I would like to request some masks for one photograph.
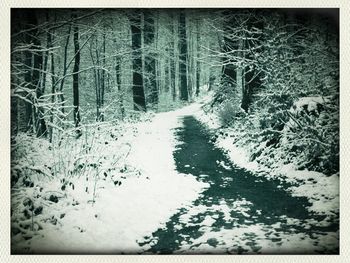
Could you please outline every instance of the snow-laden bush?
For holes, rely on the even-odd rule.
[[[285,156],[295,163],[301,169],[307,169],[322,172],[330,175],[339,171],[339,106],[338,102],[334,99],[318,97],[304,97],[295,102],[292,108],[289,112],[290,118],[283,131],[281,141],[281,147]]]
[[[137,132],[137,128],[134,123],[114,122],[112,123],[99,123],[92,125],[86,125],[81,127],[83,135],[77,139],[73,128],[57,135],[52,143],[45,139],[21,133],[12,138],[11,151],[11,227],[12,243],[16,245],[21,241],[30,239],[39,234],[38,230],[45,229],[48,224],[56,226],[60,224],[61,219],[65,216],[66,211],[80,205],[94,205],[98,200],[101,187],[119,187],[128,176],[139,176],[138,170],[126,164],[126,159],[131,149],[131,142]],[[23,252],[23,248],[13,247]]]
[[[220,122],[222,126],[228,126],[232,125],[235,119],[243,118],[246,114],[241,107],[241,102],[233,85],[225,83],[221,84],[220,88],[215,90],[214,94],[213,99],[210,104],[210,107],[216,111],[217,111]]]
[[[298,169],[302,170],[306,169],[323,173],[329,175],[336,174],[339,170],[339,103],[336,96],[330,96],[326,97],[318,96],[314,96],[294,98],[290,95],[283,95],[273,94],[269,96],[261,96],[255,99],[248,114],[237,117],[237,105],[227,99],[223,102],[214,106],[222,125],[234,130],[235,144],[249,150],[250,156],[250,160],[255,161],[267,167],[276,168],[285,164],[292,164]],[[223,128],[222,135],[226,134],[225,128]]]
[[[234,119],[238,117],[241,112],[240,107],[233,103],[229,101],[225,101],[227,102],[222,103],[218,111],[218,115],[221,123],[223,126],[227,126],[231,124],[234,120]]]
[[[219,88],[215,90],[212,101],[210,105],[212,107],[221,107],[221,104],[227,101],[228,101],[232,100],[235,96],[235,92],[232,85],[226,84],[222,84]]]
[[[12,138],[11,143],[11,185],[13,186],[20,181],[19,183],[23,184],[28,186],[33,184],[32,180],[36,178],[37,180],[41,177],[53,177],[52,169],[54,161],[53,162],[52,148],[50,144],[47,140],[43,139],[24,133],[19,133],[17,136]]]
[[[297,169],[306,169],[321,172],[330,175],[339,171],[339,107],[336,99],[325,98],[317,97],[303,97],[295,100],[291,107],[287,108],[277,107],[272,104],[261,107],[259,111],[254,113],[254,118],[258,123],[259,136],[253,136],[252,127],[247,128],[247,141],[244,143],[251,145],[251,160],[255,160],[270,167],[281,164],[293,163]],[[272,114],[271,109],[275,109],[275,114]]]

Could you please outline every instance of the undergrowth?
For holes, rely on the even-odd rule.
[[[139,116],[137,119],[126,122],[104,122],[91,125],[80,126],[83,135],[76,140],[74,128],[57,134],[52,144],[46,139],[38,138],[30,134],[20,133],[11,139],[11,241],[13,245],[12,252],[25,252],[26,248],[17,247],[17,244],[22,244],[21,240],[29,240],[39,233],[47,224],[58,226],[70,207],[78,207],[82,204],[93,206],[97,202],[102,185],[108,185],[118,188],[128,176],[140,176],[140,172],[128,164],[126,159],[131,149],[131,141],[138,131],[133,123],[144,117]]]
[[[331,175],[339,172],[339,102],[337,96],[331,97],[326,99],[320,96],[310,97],[296,97],[289,95],[278,95],[274,94],[270,96],[263,96],[256,99],[251,105],[248,114],[243,114],[238,103],[231,99],[223,98],[223,100],[217,101],[218,95],[214,96],[211,106],[217,113],[223,129],[229,128],[235,131],[229,136],[234,137],[234,143],[249,150],[250,160],[255,161],[271,168],[286,164],[292,163],[296,168],[302,170],[307,169],[313,171],[321,172],[327,175]],[[222,136],[228,133],[221,132]]]

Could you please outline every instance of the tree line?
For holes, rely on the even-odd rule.
[[[207,83],[215,68],[210,63],[208,54],[216,49],[216,35],[210,21],[210,13],[205,10],[194,11],[190,10],[124,9],[88,9],[84,10],[64,9],[12,9],[11,55],[12,129],[15,133],[20,131],[36,133],[38,137],[51,137],[55,130],[74,125],[80,135],[79,127],[82,121],[103,121],[107,119],[122,119],[128,114],[136,111],[163,110],[167,105],[181,101],[189,101],[199,93],[199,87]]]
[[[30,132],[52,140],[54,134],[69,127],[75,127],[78,135],[82,134],[79,128],[82,123],[120,119],[146,111],[163,111],[192,100],[200,94],[201,87],[206,85],[206,90],[216,89],[212,106],[229,101],[234,110],[228,114],[230,119],[236,116],[259,112],[259,120],[263,126],[278,130],[285,121],[286,109],[290,108],[295,100],[301,97],[319,95],[337,100],[339,93],[339,37],[337,23],[332,16],[319,10],[257,9],[12,9],[11,20],[11,123],[13,133]]]

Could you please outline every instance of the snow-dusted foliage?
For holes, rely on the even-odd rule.
[[[274,14],[270,16],[259,16],[259,12],[254,16],[245,17],[256,22],[263,21],[265,26],[261,31],[254,29],[245,31],[249,37],[242,40],[238,34],[233,34],[230,40],[245,41],[245,54],[237,57],[234,48],[225,56],[245,68],[246,72],[256,72],[254,81],[250,82],[250,76],[245,73],[243,88],[246,92],[246,98],[237,92],[238,84],[228,85],[223,82],[214,93],[211,100],[203,107],[205,114],[199,114],[198,118],[215,129],[213,139],[219,147],[226,149],[233,162],[266,177],[276,177],[296,185],[289,189],[295,196],[306,196],[313,205],[310,209],[318,213],[331,214],[336,222],[339,209],[339,62],[339,56],[337,35],[330,31],[321,20],[316,19],[307,24],[291,18],[290,23],[286,23],[290,18]],[[243,101],[248,98],[249,106],[243,112]]]
[[[57,144],[21,133],[14,138],[12,150],[13,157],[12,168],[12,182],[11,241],[13,253],[139,253],[143,251],[137,242],[144,236],[149,235],[167,221],[176,210],[196,199],[200,191],[209,185],[198,181],[191,175],[180,174],[176,171],[172,153],[176,146],[173,129],[179,126],[178,117],[199,109],[197,104],[173,112],[161,113],[151,118],[152,114],[140,114],[126,122],[100,123],[83,127],[83,136],[76,140],[75,131],[63,133]]]
[[[62,220],[70,210],[82,204],[93,206],[102,188],[108,186],[118,188],[127,177],[140,175],[138,171],[131,166],[126,164],[126,159],[131,149],[130,143],[137,132],[136,125],[121,123],[100,123],[84,127],[84,135],[77,140],[75,136],[75,131],[71,130],[61,134],[56,143],[50,143],[45,139],[41,139],[21,132],[13,138],[11,151],[12,155],[11,171],[12,195],[12,207],[11,214],[12,226],[11,230],[13,238],[12,243],[13,252],[25,252],[31,239],[39,236],[49,228],[54,227],[62,227]]]
[[[292,163],[299,169],[307,169],[325,173],[329,175],[339,172],[339,76],[338,53],[336,36],[331,34],[320,22],[315,21],[309,25],[296,23],[284,24],[282,16],[274,14],[267,20],[267,16],[259,17],[258,13],[253,19],[247,15],[247,19],[263,20],[266,25],[263,31],[255,30],[247,31],[254,40],[244,40],[248,46],[258,42],[262,45],[254,49],[247,49],[244,57],[231,57],[246,68],[245,79],[251,70],[256,73],[255,78],[256,83],[245,83],[244,89],[250,102],[245,114],[242,109],[245,98],[236,93],[238,86],[229,86],[224,83],[217,89],[210,106],[216,108],[222,125],[232,127],[241,134],[235,136],[241,145],[250,145],[250,158],[271,167],[282,164]],[[228,56],[233,56],[231,51]]]

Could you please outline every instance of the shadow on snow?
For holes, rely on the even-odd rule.
[[[180,216],[187,215],[191,207],[184,207],[171,217],[164,227],[154,232],[151,237],[146,237],[144,242],[138,243],[142,246],[149,243],[151,247],[146,253],[172,254],[184,244],[189,244],[209,230],[203,230],[201,223],[205,220],[206,216],[214,216],[215,221],[210,227],[210,231],[218,231],[223,228],[228,229],[238,228],[242,226],[261,224],[277,231],[277,235],[267,231],[264,237],[272,242],[282,242],[278,232],[285,234],[292,233],[303,233],[309,236],[316,232],[329,231],[334,231],[339,228],[336,224],[326,227],[322,227],[315,225],[307,229],[300,224],[292,225],[287,222],[287,218],[297,219],[302,222],[308,219],[323,220],[325,216],[319,216],[309,213],[307,209],[310,204],[306,198],[293,197],[283,189],[287,186],[279,187],[280,181],[258,177],[247,171],[232,165],[224,153],[210,142],[210,133],[192,116],[184,116],[183,121],[183,128],[176,128],[177,139],[181,143],[173,153],[178,172],[196,176],[197,180],[209,183],[210,187],[201,193],[200,197],[194,201],[192,207],[203,207],[208,208],[191,217],[191,222],[183,222]],[[246,201],[249,217],[238,209],[230,211],[231,220],[226,220],[223,212],[219,210],[213,211],[212,207],[224,204],[232,207],[236,201]],[[254,252],[258,253],[260,248],[255,242],[256,236],[251,233],[246,233],[244,239],[251,248],[251,252],[238,246],[232,253]],[[206,242],[214,248],[219,241],[215,240],[210,240]],[[325,253],[330,251],[318,251]]]

